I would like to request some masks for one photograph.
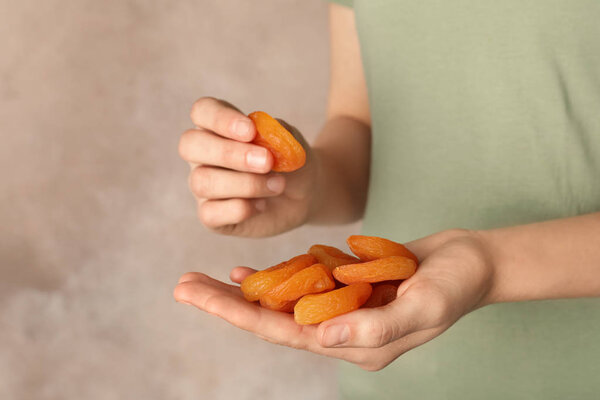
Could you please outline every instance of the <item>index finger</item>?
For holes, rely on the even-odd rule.
[[[253,333],[266,341],[294,348],[307,350],[315,353],[347,360],[356,363],[361,363],[365,357],[363,349],[343,348],[329,348],[320,346],[316,339],[317,326],[298,325],[290,314],[266,309],[247,301],[242,297],[222,286],[230,286],[206,276],[199,279],[189,276],[190,280],[183,279],[175,288],[174,295],[177,301],[189,304],[209,313],[217,316],[237,327]],[[388,347],[376,350],[387,351]]]
[[[245,142],[249,142],[254,139],[256,132],[254,124],[247,116],[230,104],[220,100],[210,97],[203,97],[196,101],[193,106],[190,115],[192,121],[197,127],[209,130],[221,136],[232,139]]]
[[[208,277],[205,279],[182,282],[177,285],[174,292],[174,296],[177,301],[193,305],[202,310],[217,316],[240,328],[260,335],[273,341],[293,347],[307,347],[302,344],[313,338],[306,333],[311,329],[296,324],[292,316],[288,314],[263,308],[244,299],[218,284],[216,280]]]

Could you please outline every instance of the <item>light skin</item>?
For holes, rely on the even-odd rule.
[[[226,284],[200,273],[190,273],[183,275],[173,294],[177,301],[195,306],[271,342],[349,361],[367,370],[380,370],[404,353],[438,336],[464,315],[486,305],[502,302],[600,296],[600,213],[533,224],[485,231],[455,230],[444,231],[405,244],[421,259],[417,273],[399,286],[397,299],[384,307],[358,310],[316,325],[298,326],[291,315],[264,309],[243,299],[239,286]],[[279,174],[271,172],[272,155],[250,142],[256,133],[246,116],[229,104],[212,98],[199,99],[192,111],[192,121],[197,128],[183,134],[180,144],[180,155],[191,164],[190,187],[198,201],[199,218],[204,225],[220,233],[242,236],[261,237],[281,233],[306,223],[332,224],[352,221],[362,217],[368,183],[370,120],[366,89],[352,10],[331,4],[330,15],[331,37],[331,81],[327,122],[312,147],[305,144],[308,154],[307,165],[295,173]],[[231,281],[239,283],[255,270],[239,266],[231,271]],[[302,141],[300,133],[291,127],[294,134]]]

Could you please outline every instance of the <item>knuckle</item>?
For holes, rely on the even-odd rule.
[[[214,213],[212,212],[212,208],[208,202],[204,202],[203,204],[199,205],[198,210],[198,218],[202,224],[208,227],[216,227],[217,225],[215,219]]]
[[[216,296],[212,295],[214,296],[209,296],[205,298],[203,302],[199,304],[199,307],[205,311],[212,314],[216,314],[220,304],[220,298]]]
[[[296,336],[292,336],[291,338],[287,339],[288,340],[284,343],[284,345],[295,349],[302,350],[306,350],[307,346],[305,342],[301,339]]]
[[[470,230],[461,228],[451,228],[453,229],[449,229],[444,232],[448,237],[454,237],[467,236],[472,233],[471,232]]]
[[[212,175],[207,168],[198,167],[192,171],[190,181],[190,189],[196,196],[201,197],[205,197],[209,196],[213,187],[213,180]]]
[[[244,193],[249,197],[257,196],[263,193],[263,189],[265,185],[263,181],[257,176],[251,175],[244,180]]]
[[[228,126],[230,122],[230,118],[231,114],[229,113],[229,109],[222,107],[218,107],[213,114],[213,126],[222,131]]]
[[[238,223],[250,217],[252,213],[251,207],[248,202],[240,199],[241,200],[236,201],[233,206],[232,215],[234,215],[234,219],[233,223]]]
[[[225,144],[221,150],[221,154],[220,155],[221,161],[224,166],[234,167],[238,167],[242,165],[244,156],[242,152],[235,146],[230,141]]]
[[[185,160],[189,160],[189,152],[190,144],[192,136],[197,132],[193,129],[189,129],[184,132],[181,136],[178,145],[178,152],[181,158]]]
[[[193,122],[200,121],[204,119],[202,115],[218,104],[218,100],[213,97],[202,97],[197,100],[193,103],[190,113],[190,117]]]
[[[366,329],[366,346],[369,347],[377,348],[381,347],[390,342],[392,338],[392,332],[390,328],[385,324],[383,320],[379,319],[372,319],[369,323]]]

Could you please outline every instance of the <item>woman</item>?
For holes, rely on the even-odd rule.
[[[344,363],[341,375],[342,398],[473,399],[592,399],[600,394],[600,344],[600,256],[600,23],[600,3],[588,0],[468,1],[452,2],[369,0],[331,4],[331,82],[327,123],[310,150],[307,165],[297,172],[283,175],[269,172],[273,161],[268,151],[248,143],[256,135],[249,119],[227,103],[208,98],[198,100],[191,115],[196,128],[183,134],[179,152],[193,167],[189,183],[198,199],[200,220],[209,227],[224,234],[258,237],[280,233],[306,223],[343,223],[364,217],[364,233],[406,242],[422,261],[417,275],[401,284],[396,301],[379,309],[362,309],[310,327],[298,327],[289,316],[260,309],[240,299],[238,289],[197,273],[185,274],[174,292],[177,299],[219,316],[270,341],[346,360],[374,374]],[[253,270],[238,268],[231,272],[232,281],[239,282]]]

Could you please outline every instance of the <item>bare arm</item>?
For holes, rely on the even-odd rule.
[[[440,335],[465,314],[485,305],[499,302],[544,299],[600,296],[600,212],[577,217],[486,231],[448,230],[406,244],[422,261],[416,274],[399,286],[396,300],[383,307],[360,309],[324,322],[317,326],[298,326],[290,315],[266,310],[245,301],[239,293],[239,289],[198,274],[185,274],[175,290],[176,299],[196,306],[272,342],[346,360],[369,370],[379,370],[404,353]],[[231,275],[234,281],[239,282],[253,271],[246,268],[235,268]]]
[[[359,43],[352,9],[332,3],[330,7],[330,38],[331,44],[329,97],[326,124],[314,144],[314,151],[321,165],[320,172],[309,219],[313,223],[342,223],[357,220],[363,215],[368,185],[370,157],[370,118],[367,89],[361,59]]]
[[[486,301],[491,302],[500,302],[545,299],[600,296],[600,212],[586,215],[532,224],[479,232],[489,251],[494,265],[494,283]]]
[[[383,307],[361,309],[324,322],[317,326],[298,326],[289,314],[276,312],[259,307],[244,300],[238,287],[229,285],[198,273],[185,274],[175,290],[175,298],[218,316],[269,341],[349,361],[369,370],[379,370],[404,353],[440,335],[465,314],[488,304],[512,301],[600,296],[600,212],[571,218],[485,231],[452,230],[440,232],[406,244],[422,261],[416,274],[399,286],[396,300]],[[370,127],[367,99],[352,11],[338,6],[331,6],[332,46],[332,80],[327,122],[314,147],[316,163],[320,165],[313,189],[312,205],[308,220],[314,222],[340,222],[356,219],[362,214],[368,178]],[[237,268],[232,271],[231,278],[238,283],[253,271],[247,268]]]

